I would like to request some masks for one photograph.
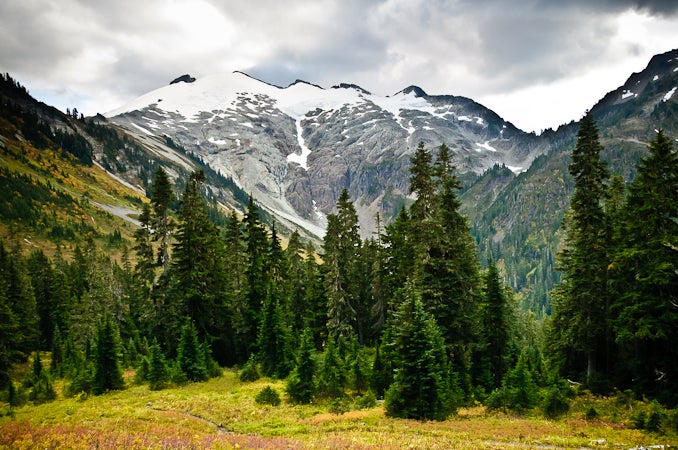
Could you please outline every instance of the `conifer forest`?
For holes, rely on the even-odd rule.
[[[564,243],[555,257],[562,279],[549,294],[553,314],[542,318],[520,308],[493,256],[481,259],[468,219],[460,212],[460,182],[447,147],[427,148],[421,143],[410,160],[410,201],[390,224],[377,222],[377,233],[362,240],[356,211],[346,189],[337,200],[334,214],[329,215],[322,245],[315,245],[295,232],[286,238],[250,197],[244,215],[226,214],[208,200],[204,171],[194,171],[185,186],[175,187],[162,167],[158,167],[132,239],[115,259],[91,239],[71,252],[24,249],[11,242],[0,243],[0,374],[0,399],[10,405],[51,402],[57,395],[53,384],[62,379],[64,396],[95,395],[126,389],[132,381],[159,390],[220,377],[224,368],[238,368],[241,381],[267,377],[284,381],[284,400],[294,404],[321,402],[338,405],[347,397],[374,404],[382,399],[387,417],[442,421],[464,406],[482,404],[488,408],[520,412],[537,409],[549,417],[566,412],[577,388],[599,395],[625,395],[654,402],[669,411],[678,404],[678,161],[674,140],[658,129],[630,184],[606,167],[595,120],[589,114],[581,121],[568,170],[576,183],[563,224]],[[14,366],[31,361],[32,369],[24,377],[11,376]],[[129,369],[134,370],[134,381],[122,377]]]

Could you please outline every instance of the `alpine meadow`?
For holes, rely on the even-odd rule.
[[[86,117],[74,106],[64,113],[39,101],[8,72],[0,76],[0,358],[0,449],[172,448],[668,448],[678,445],[678,87],[678,49],[653,57],[645,69],[602,98],[580,120],[538,134],[524,132],[469,98],[428,94],[414,85],[386,98],[347,83],[327,89],[302,81],[281,88],[240,73],[198,78],[184,76],[106,114]]]

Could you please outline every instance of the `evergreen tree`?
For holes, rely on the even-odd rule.
[[[432,316],[426,312],[420,297],[414,290],[409,289],[405,301],[399,310],[395,321],[396,325],[393,344],[396,358],[395,362],[395,378],[386,394],[385,403],[387,416],[425,420],[445,420],[453,410],[452,392],[450,376],[450,369],[441,334]]]
[[[315,344],[315,349],[320,349],[322,344],[327,337],[327,330],[326,326],[328,314],[327,309],[327,300],[325,295],[323,274],[318,263],[315,260],[316,253],[313,245],[310,241],[305,248],[304,281],[304,303],[306,306],[303,312],[303,320],[304,328],[309,328]]]
[[[0,343],[0,367],[18,361],[25,361],[33,350],[37,347],[39,336],[39,318],[37,312],[35,299],[23,259],[16,248],[11,254],[5,250],[4,243],[0,240],[0,315],[7,320],[0,327],[0,337],[4,338]]]
[[[253,198],[250,196],[244,220],[246,248],[245,286],[246,292],[246,303],[242,313],[244,325],[238,331],[243,353],[247,356],[255,351],[259,326],[261,322],[260,312],[267,296],[267,291],[269,284],[269,275],[266,261],[269,244],[267,232],[259,216],[259,209],[254,202]]]
[[[170,377],[168,366],[163,351],[155,339],[149,349],[148,364],[148,371],[146,378],[149,382],[149,390],[160,390],[164,388]]]
[[[507,365],[509,357],[510,339],[513,320],[511,308],[506,290],[501,281],[495,262],[491,259],[484,277],[484,298],[482,312],[482,343],[475,356],[475,362],[476,383],[482,385],[488,393],[501,386],[502,380],[507,370]]]
[[[613,284],[616,296],[613,310],[615,314],[614,325],[618,342],[622,348],[622,363],[620,368],[627,377],[622,382],[632,387],[640,394],[656,398],[668,404],[678,404],[675,382],[678,377],[678,351],[675,343],[678,339],[678,156],[669,137],[660,130],[648,146],[649,155],[640,162],[636,177],[630,185],[626,208],[622,213],[622,220],[619,246],[613,262]]]
[[[410,216],[420,223],[433,216],[434,209],[435,185],[433,180],[434,174],[432,163],[432,156],[427,148],[426,150],[423,142],[420,142],[413,156],[410,161],[410,185],[409,194],[416,194],[416,199],[410,208]]]
[[[417,194],[417,200],[410,208],[410,238],[415,248],[414,274],[413,280],[421,293],[421,298],[425,308],[434,317],[440,329],[450,357],[453,361],[462,389],[470,394],[470,364],[471,352],[478,339],[478,309],[481,298],[481,288],[480,269],[475,242],[472,236],[466,219],[460,212],[461,203],[458,199],[457,192],[461,187],[449,158],[449,149],[442,144],[435,165],[431,164],[431,157],[416,158],[423,151],[419,148],[413,160],[412,176],[410,182],[412,191]],[[416,204],[430,197],[423,205]]]
[[[266,300],[263,308],[258,339],[259,357],[261,364],[261,369],[264,376],[282,378],[286,377],[289,373],[290,369],[289,346],[289,332],[284,320],[279,299],[273,292],[270,297]]]
[[[606,377],[610,372],[611,344],[608,339],[609,296],[607,286],[608,251],[609,239],[608,221],[604,209],[604,204],[607,194],[606,184],[609,176],[605,163],[599,159],[603,149],[599,141],[597,127],[591,115],[587,114],[581,121],[569,170],[574,178],[574,192],[571,199],[569,216],[563,225],[565,229],[565,248],[558,256],[563,279],[554,292],[554,314],[552,320],[551,337],[552,345],[561,362],[562,368],[568,376],[576,377],[584,372],[587,383],[594,383],[596,377]]]
[[[3,242],[0,240],[0,270],[3,276],[0,277],[0,371],[4,372],[8,370],[14,358],[15,337],[19,329],[19,322],[12,308],[7,290],[7,283],[4,274],[6,270],[7,260],[7,255],[5,251]]]
[[[106,392],[110,390],[118,390],[124,388],[124,381],[122,375],[122,370],[120,364],[120,347],[118,331],[111,319],[107,318],[99,326],[97,332],[94,373],[93,392],[98,395]]]
[[[206,381],[208,377],[207,369],[204,354],[199,343],[196,327],[191,319],[187,319],[182,329],[182,333],[177,352],[177,361],[180,369],[189,381]]]
[[[497,408],[504,407],[518,411],[524,411],[533,408],[537,402],[537,386],[534,381],[528,365],[527,357],[522,353],[513,369],[507,372],[503,380],[502,387],[494,391],[487,400],[487,403],[490,408]]]
[[[60,329],[58,325],[54,329],[52,340],[51,338],[51,356],[50,371],[51,375],[55,377],[59,377],[63,376],[64,354],[63,346],[64,346],[62,337]]]
[[[414,234],[411,229],[412,223],[407,208],[402,208],[394,221],[386,227],[386,231],[383,239],[384,255],[382,263],[384,275],[384,288],[386,297],[392,300],[396,297],[396,293],[403,289],[407,281],[415,282],[415,277],[414,268],[421,264],[415,264],[415,239]],[[384,321],[390,309],[397,309],[396,305],[389,305],[384,312]]]
[[[194,321],[200,339],[215,343],[214,348],[220,361],[225,361],[230,351],[228,343],[230,332],[230,322],[224,301],[225,279],[224,252],[218,229],[210,220],[207,206],[201,192],[201,187],[204,182],[204,173],[200,171],[191,174],[181,201],[178,231],[173,253],[174,257],[173,273],[176,279],[175,287],[181,307],[176,310],[186,314]],[[164,326],[176,326],[179,317],[170,317]]]
[[[376,346],[374,359],[372,365],[372,372],[370,384],[377,398],[381,398],[383,399],[388,388],[393,380],[391,362],[382,357],[381,350],[381,344]]]
[[[303,255],[304,250],[299,233],[296,229],[290,237],[287,248],[285,250],[285,258],[288,264],[288,274],[285,281],[289,297],[289,310],[287,313],[287,319],[293,334],[300,333],[304,328],[304,316],[305,312],[308,308],[305,301],[306,294],[305,275],[305,267]]]
[[[154,176],[151,201],[153,216],[154,240],[161,242],[158,251],[158,265],[162,266],[164,272],[168,272],[170,265],[170,238],[174,225],[169,214],[169,209],[174,197],[170,181],[162,166],[159,166]]]
[[[329,334],[336,339],[338,335],[349,339],[355,332],[363,343],[363,330],[358,329],[356,308],[360,302],[359,255],[361,243],[357,213],[345,188],[337,201],[337,213],[328,215],[328,225],[323,247],[324,255],[325,285],[328,303],[328,317],[327,326]]]
[[[153,231],[151,213],[151,208],[148,204],[144,204],[139,219],[141,225],[134,233],[134,237],[135,243],[133,248],[136,254],[135,276],[139,292],[136,297],[137,302],[133,304],[131,310],[132,320],[143,330],[150,332],[149,326],[157,312],[155,307],[152,303],[152,289],[155,284],[156,279],[156,275],[155,271],[156,263],[155,253],[152,242],[152,235]]]
[[[246,362],[248,353],[243,342],[238,340],[238,336],[243,334],[248,325],[246,320],[247,316],[247,290],[245,272],[242,268],[247,267],[246,248],[242,223],[233,211],[227,219],[222,233],[223,237],[225,255],[227,255],[228,266],[240,269],[234,270],[225,270],[225,291],[224,296],[229,316],[232,317],[233,349],[232,355],[223,363],[227,365]]]
[[[26,263],[36,303],[36,308],[39,318],[39,341],[41,349],[46,350],[51,348],[55,324],[53,320],[53,310],[58,306],[53,304],[51,296],[52,276],[52,271],[51,262],[41,249],[40,251],[33,251],[28,258]]]
[[[286,391],[293,402],[304,404],[310,403],[315,393],[315,374],[316,370],[313,339],[310,329],[305,329],[302,334],[299,347],[296,358],[296,365],[287,381]]]
[[[328,340],[324,354],[323,353],[322,363],[318,373],[317,395],[322,398],[331,399],[338,399],[344,397],[344,388],[346,385],[346,372],[344,362],[340,354],[338,347],[339,343],[338,340],[344,337],[330,338]]]
[[[354,340],[351,346],[351,351],[347,362],[349,366],[349,387],[352,388],[356,395],[363,395],[369,388],[369,381],[371,377],[368,367],[364,350],[358,343],[358,342]]]
[[[436,200],[437,211],[432,229],[441,230],[429,244],[423,266],[422,299],[437,320],[448,346],[473,344],[477,338],[478,307],[481,297],[481,288],[480,267],[475,242],[470,232],[467,219],[460,212],[461,203],[456,194],[462,186],[455,174],[455,169],[447,159],[447,147],[442,144],[437,166],[439,190]]]
[[[36,404],[47,402],[55,399],[57,395],[55,390],[47,373],[43,368],[40,356],[40,352],[36,352],[34,360],[32,373],[23,386],[32,388],[29,394],[29,399]]]

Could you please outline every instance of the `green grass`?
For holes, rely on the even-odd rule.
[[[16,408],[11,416],[0,418],[0,449],[45,448],[283,448],[374,448],[385,449],[420,448],[629,448],[641,445],[678,445],[675,433],[655,434],[630,428],[628,407],[619,405],[615,400],[581,396],[574,401],[571,413],[559,420],[548,420],[538,417],[488,412],[482,407],[463,409],[455,416],[445,422],[424,422],[387,418],[382,406],[335,415],[328,412],[328,405],[292,405],[285,401],[277,407],[257,404],[254,398],[266,385],[284,393],[284,382],[264,379],[251,383],[240,383],[236,372],[226,371],[224,376],[205,382],[159,391],[150,391],[147,386],[138,386],[96,397],[59,399],[48,404]],[[600,415],[592,420],[584,420],[584,413],[593,404]],[[0,405],[0,411],[7,411],[6,405]],[[635,403],[634,408],[644,407],[641,403]]]

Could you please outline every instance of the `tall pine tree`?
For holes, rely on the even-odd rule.
[[[640,162],[636,177],[630,185],[626,208],[622,213],[620,240],[613,264],[613,284],[616,296],[614,307],[615,319],[614,323],[617,339],[622,348],[621,367],[626,375],[625,384],[634,388],[640,394],[657,398],[669,404],[678,404],[678,393],[675,388],[678,378],[678,271],[678,156],[669,137],[660,130],[648,147],[649,155]]]
[[[603,148],[599,141],[597,125],[591,115],[587,114],[581,121],[569,171],[575,181],[568,219],[564,222],[566,247],[558,255],[560,269],[563,273],[563,279],[554,292],[554,313],[551,326],[551,340],[565,375],[577,378],[583,376],[587,383],[594,383],[597,377],[608,377],[610,368],[611,346],[608,329],[609,305],[610,299],[607,286],[609,231],[604,205],[607,194],[606,184],[609,177],[606,165],[599,157]]]
[[[361,243],[357,213],[345,188],[337,201],[337,214],[328,214],[328,226],[324,241],[324,256],[325,282],[328,304],[328,317],[327,326],[329,334],[334,338],[341,336],[348,338],[357,334],[362,343],[363,330],[358,329],[357,316],[357,306],[360,301],[359,258]]]

